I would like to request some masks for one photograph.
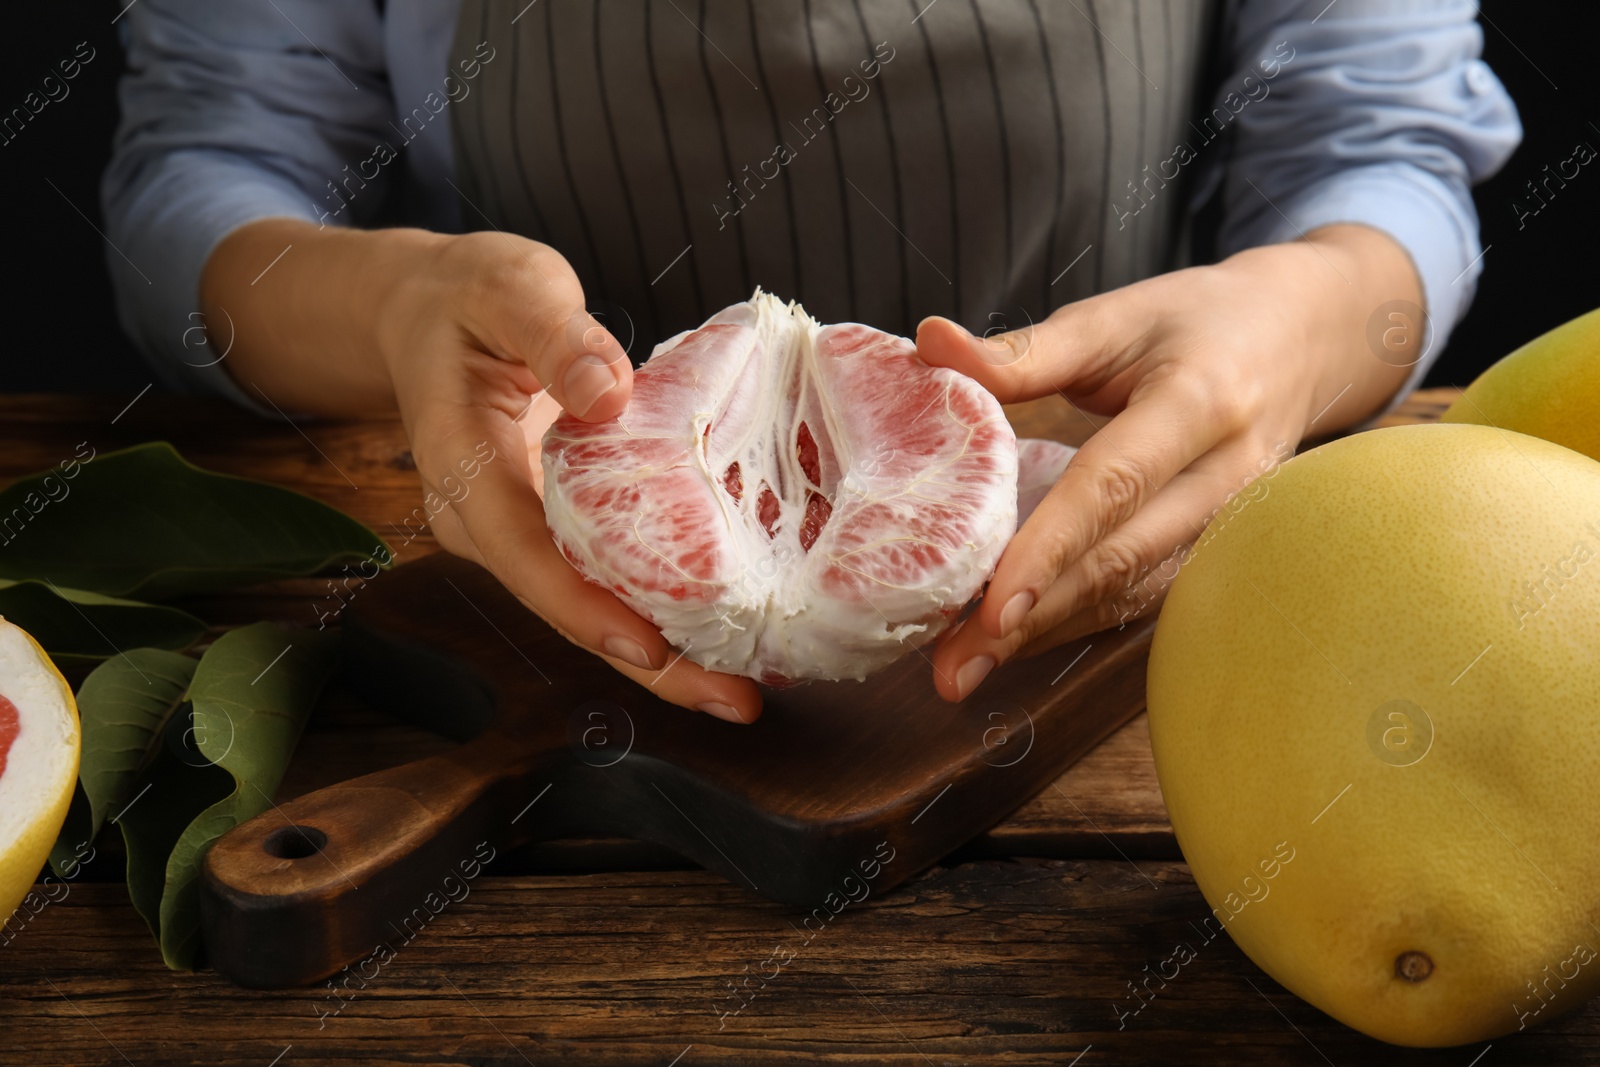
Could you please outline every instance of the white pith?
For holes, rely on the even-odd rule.
[[[986,581],[1018,521],[1016,443],[998,403],[975,383],[954,371],[917,364],[917,381],[944,394],[922,414],[958,445],[912,474],[874,457],[894,432],[867,432],[876,416],[871,404],[823,394],[828,375],[817,346],[828,331],[797,306],[758,290],[754,298],[721,311],[702,326],[731,325],[711,359],[678,349],[699,332],[689,330],[658,345],[639,377],[664,368],[663,356],[680,360],[669,373],[690,374],[693,387],[680,410],[657,411],[637,402],[601,429],[559,423],[546,435],[543,456],[546,509],[552,532],[588,577],[608,587],[628,589],[628,604],[659,626],[667,640],[702,667],[760,678],[862,678],[940,632]],[[639,484],[692,469],[693,481],[674,482],[684,506],[713,508],[720,518],[711,535],[715,574],[701,581],[676,568],[698,596],[679,600],[637,587],[640,567],[675,568],[672,550],[656,550],[670,538],[673,501],[628,512],[585,510],[573,499],[582,486]],[[938,507],[964,514],[959,545],[942,545],[946,558],[898,581],[884,581],[879,549],[916,543],[906,527]],[[831,388],[849,391],[863,381],[880,385],[887,379],[860,376],[876,357],[904,359],[909,342],[881,334],[834,365]],[[612,466],[569,465],[569,446],[639,443],[658,450],[665,439],[674,443],[660,467],[619,450]],[[831,500],[832,514],[808,552],[800,538],[809,488]],[[654,555],[644,563],[607,558],[601,539],[622,532]],[[796,454],[800,424],[807,424],[819,448],[819,485],[811,485]],[[780,504],[772,535],[757,517],[763,481]],[[950,406],[953,394],[982,411],[980,422],[968,426]],[[841,544],[841,531],[881,530],[882,537],[863,546]],[[733,462],[739,463],[743,491],[736,501],[723,484]],[[985,464],[984,470],[942,480],[949,468],[964,461]],[[989,450],[969,453],[959,434],[971,442],[981,428]],[[851,582],[847,595],[838,595],[841,573]]]
[[[21,727],[6,757],[5,773],[0,774],[0,856],[7,854],[38,818],[43,807],[52,806],[76,774],[78,725],[65,685],[30,639],[15,625],[0,619],[0,695],[8,698],[17,709]]]

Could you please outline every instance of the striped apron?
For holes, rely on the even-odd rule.
[[[857,321],[907,335],[925,315],[942,314],[979,333],[1039,322],[1059,305],[1181,265],[1186,252],[1186,188],[1193,165],[1174,172],[1173,145],[1194,139],[1189,125],[1216,33],[1209,0],[759,0],[462,0],[451,68],[487,42],[495,51],[471,94],[454,106],[454,148],[467,217],[550,244],[572,263],[593,309],[638,361],[656,343],[761,288],[799,301],[820,321]]]

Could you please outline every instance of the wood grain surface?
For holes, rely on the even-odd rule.
[[[258,419],[219,399],[153,394],[141,397],[0,396],[0,482],[53,465],[86,440],[101,452],[154,439],[170,440],[192,461],[214,469],[288,485],[344,510],[386,536],[401,562],[439,550],[427,531],[403,545],[406,520],[420,507],[420,487],[398,418],[343,422]],[[1005,821],[970,844],[979,854],[1057,857],[1130,855],[1179,859],[1148,751],[1148,732],[1141,715]],[[279,795],[292,798],[356,774],[394,765],[449,746],[415,727],[379,724],[383,717],[346,693],[336,693],[317,709]],[[271,583],[245,592],[188,601],[184,605],[221,628],[269,618],[290,623],[315,623],[327,580],[305,579]],[[658,847],[615,838],[579,838],[534,846],[518,859],[536,870],[599,870],[655,868],[677,862]],[[1051,398],[1006,407],[1018,434],[1081,443],[1103,420],[1084,416],[1065,403]],[[1421,390],[1380,421],[1383,425],[1436,420],[1460,390]]]
[[[754,895],[655,846],[598,837],[554,841],[499,857],[409,940],[403,932],[331,987],[267,993],[237,989],[214,973],[170,974],[121,886],[87,879],[120,876],[112,834],[101,860],[0,948],[0,1064],[523,1064],[965,1064],[1339,1064],[1503,1065],[1600,1063],[1600,1008],[1595,1005],[1486,1045],[1434,1051],[1401,1050],[1369,1041],[1280,989],[1221,936],[1207,943],[1194,927],[1207,911],[1171,841],[1140,716],[958,856],[892,891],[850,904],[826,922]],[[418,487],[396,422],[286,424],[255,419],[219,402],[149,396],[116,419],[130,398],[0,398],[0,481],[56,462],[85,439],[102,449],[165,437],[198,463],[306,490],[383,530],[418,507]],[[336,685],[313,718],[278,799],[453,746],[453,742],[396,722]],[[264,618],[309,622],[321,582],[285,582],[193,605],[219,628]],[[1066,405],[1043,401],[1011,410],[1022,433],[1073,441],[1090,427]],[[1131,1016],[1135,992],[1182,941],[1197,955]],[[1418,393],[1384,423],[1435,419],[1454,391]],[[407,547],[418,557],[435,549],[425,533]]]
[[[0,955],[0,1063],[23,1064],[393,1065],[586,1064],[694,1067],[705,1064],[1014,1065],[1227,1065],[1495,1067],[1593,1062],[1600,1015],[1596,1005],[1513,1039],[1435,1052],[1397,1049],[1364,1038],[1280,989],[1220,934],[1208,943],[1195,929],[1208,909],[1180,863],[1097,861],[982,862],[935,870],[891,893],[851,904],[825,922],[759,898],[705,872],[625,873],[552,877],[481,876],[408,942],[403,933],[329,986],[276,992],[243,991],[211,973],[169,974],[118,886],[83,885],[44,910]],[[1146,975],[1164,969],[1181,942],[1196,954],[1166,983]]]
[[[401,566],[356,589],[343,618],[346,676],[388,711],[474,738],[460,748],[284,801],[216,841],[207,857],[202,890],[206,948],[212,966],[242,984],[275,989],[319,979],[365,954],[391,918],[438,881],[437,868],[483,839],[496,849],[578,833],[609,833],[665,845],[765,897],[812,907],[872,885],[886,891],[1006,816],[1141,709],[1152,619],[1061,648],[1071,667],[1058,671],[1045,657],[1022,661],[959,705],[938,698],[924,657],[908,655],[864,681],[807,684],[768,692],[762,718],[742,728],[674,707],[573,645],[522,606],[491,574],[473,563],[441,554]]]

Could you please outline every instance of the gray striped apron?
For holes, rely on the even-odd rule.
[[[463,0],[453,47],[452,70],[487,41],[496,53],[453,113],[454,146],[467,217],[550,244],[572,263],[591,305],[638,361],[656,343],[761,288],[799,301],[820,321],[857,321],[907,335],[924,315],[942,314],[979,333],[1039,321],[1061,304],[1178,266],[1185,254],[1185,189],[1193,164],[1174,174],[1173,146],[1195,140],[1190,121],[1214,31],[1210,0],[876,0],[472,0]]]

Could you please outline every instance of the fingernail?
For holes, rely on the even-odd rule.
[[[697,705],[698,710],[727,721],[742,724],[746,721],[735,707],[722,703],[713,701],[709,701]]]
[[[603,649],[607,655],[624,661],[638,668],[646,670],[653,669],[646,651],[642,645],[633,639],[617,635],[605,637],[603,644]]]
[[[917,328],[919,332],[922,327],[930,323],[941,322],[946,323],[959,332],[970,335],[966,328],[959,323],[946,317],[937,315],[934,315],[926,317],[919,322]]]
[[[958,699],[965,699],[984,679],[996,664],[995,658],[987,655],[980,655],[969,660],[958,669],[956,677]]]
[[[1033,592],[1025,590],[1012,596],[1002,609],[999,622],[1000,636],[1005,637],[1018,627],[1037,601]]]
[[[576,359],[563,379],[565,406],[568,411],[579,416],[587,413],[599,399],[617,386],[616,379],[607,363],[597,355],[587,354]]]

